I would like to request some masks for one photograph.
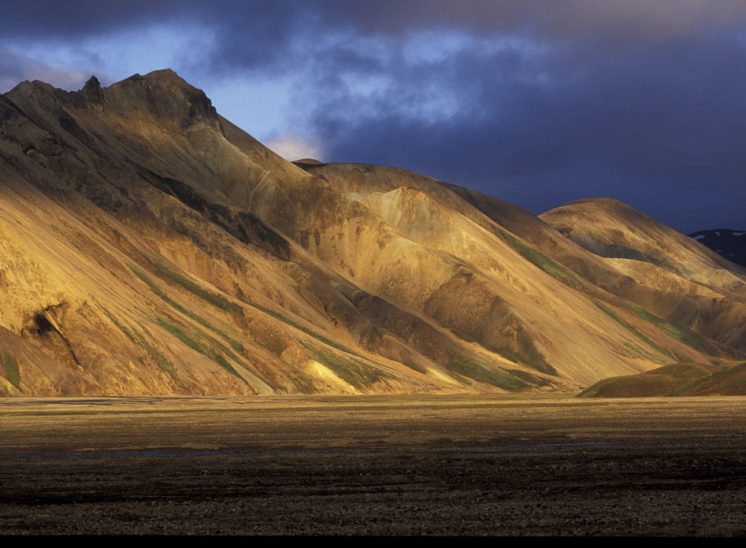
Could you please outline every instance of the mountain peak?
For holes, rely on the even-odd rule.
[[[176,71],[167,67],[162,69],[158,69],[150,72],[145,75],[146,78],[151,78],[176,79],[183,80]]]
[[[82,89],[83,91],[90,90],[100,89],[101,87],[100,81],[98,79],[95,75],[93,75],[85,82],[84,87]]]
[[[21,95],[37,93],[53,93],[59,91],[52,85],[40,80],[23,80],[4,95],[11,97],[15,95]]]
[[[585,198],[569,202],[563,206],[559,207],[571,206],[578,207],[595,208],[618,209],[616,208],[631,209],[629,205],[616,198],[600,196],[602,197],[597,197]]]
[[[126,79],[112,85],[107,90],[113,100],[122,105],[129,106],[136,109],[146,109],[159,118],[167,118],[178,119],[182,128],[188,127],[198,123],[206,123],[216,128],[220,126],[217,112],[211,101],[202,90],[193,86],[171,69],[161,69],[149,73],[145,75],[135,74]]]
[[[175,71],[169,68],[165,68],[152,71],[144,75],[137,73],[126,79],[123,81],[143,81],[152,84],[167,86],[178,88],[193,87]]]
[[[100,82],[96,76],[92,75],[87,81],[84,85],[81,91],[87,98],[98,101],[102,100],[103,96],[102,88]]]

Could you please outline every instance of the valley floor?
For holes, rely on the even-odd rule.
[[[0,399],[0,533],[311,534],[746,535],[746,398],[593,400],[543,395],[523,396],[199,398]]]

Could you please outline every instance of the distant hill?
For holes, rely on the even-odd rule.
[[[746,267],[746,230],[718,229],[711,230],[703,230],[688,235],[722,256],[735,263]]]
[[[712,395],[746,395],[746,362],[733,365],[691,364],[684,363],[674,364],[636,375],[617,377],[602,380],[581,393],[580,397],[626,397],[689,396]]]

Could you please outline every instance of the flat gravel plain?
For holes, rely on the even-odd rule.
[[[594,400],[544,395],[536,396],[428,396],[207,398],[64,398],[0,399],[0,534],[115,534],[564,535],[641,535],[730,536],[746,534],[746,397],[670,398]]]

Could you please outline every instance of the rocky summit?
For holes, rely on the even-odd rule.
[[[286,161],[219,114],[205,94],[167,69],[102,87],[94,77],[78,92],[67,92],[38,81],[21,83],[0,100],[0,395],[193,395],[439,393],[548,391],[577,392],[607,378],[636,375],[671,366],[709,374],[741,367],[746,351],[746,271],[692,239],[613,199],[588,199],[535,216],[502,200],[400,169],[372,165]]]

